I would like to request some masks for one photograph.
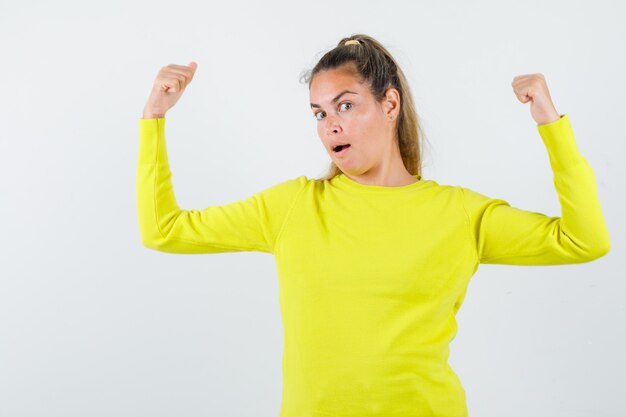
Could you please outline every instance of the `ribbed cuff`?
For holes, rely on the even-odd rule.
[[[537,125],[538,131],[547,149],[551,166],[554,171],[561,171],[582,162],[583,158],[577,146],[575,138],[571,124],[567,114],[562,114],[558,120],[547,124]]]
[[[165,140],[165,118],[152,118],[148,119],[140,118],[139,123],[140,141],[139,146],[138,163],[143,163],[168,162],[168,158]]]

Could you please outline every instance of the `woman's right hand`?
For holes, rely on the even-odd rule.
[[[157,76],[148,100],[144,108],[143,118],[159,118],[164,117],[166,112],[175,105],[184,92],[186,87],[192,80],[197,67],[197,63],[193,61],[188,66],[184,66],[171,64],[161,68]]]

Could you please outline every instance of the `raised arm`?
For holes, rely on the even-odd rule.
[[[610,241],[597,193],[594,173],[586,160],[579,152],[568,116],[564,114],[557,121],[536,126],[547,149],[553,173],[553,180],[561,206],[561,217],[556,217],[512,207],[505,200],[489,197],[463,187],[459,187],[468,216],[479,262],[487,264],[548,265],[581,263],[591,261],[605,255],[610,250]]]
[[[173,253],[214,253],[244,251],[255,251],[273,253],[274,244],[297,196],[307,181],[306,177],[302,176],[282,182],[257,193],[247,198],[227,204],[209,206],[201,210],[181,210],[176,201],[171,178],[165,139],[165,118],[143,118],[139,120],[140,138],[136,183],[136,201],[141,241],[144,246],[159,251]]]

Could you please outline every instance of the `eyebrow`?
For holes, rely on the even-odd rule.
[[[348,90],[344,90],[332,99],[331,102],[334,103],[343,95],[347,93],[355,94],[359,94],[358,93]],[[310,103],[311,108],[320,108],[321,106],[317,104],[313,103]]]

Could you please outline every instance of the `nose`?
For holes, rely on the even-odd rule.
[[[340,132],[341,128],[339,124],[337,119],[334,117],[327,116],[326,118],[326,122],[325,126],[326,132],[327,135],[336,134]]]

